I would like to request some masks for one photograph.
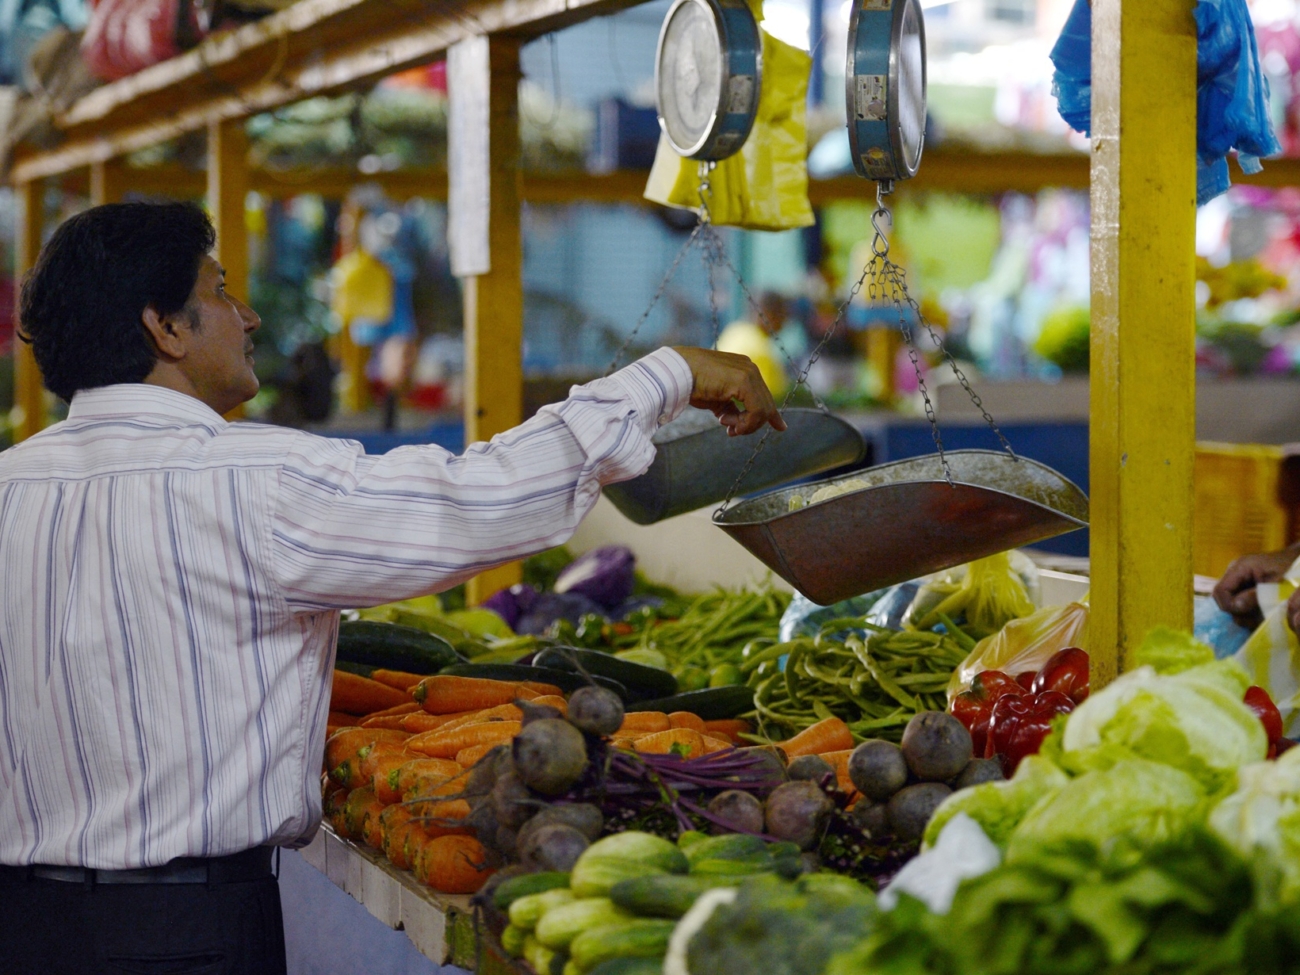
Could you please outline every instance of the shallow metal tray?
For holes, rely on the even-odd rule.
[[[776,490],[714,514],[713,521],[809,599],[824,605],[1088,526],[1088,497],[1069,480],[1041,463],[993,451],[965,450],[946,452],[954,483],[947,484],[938,455],[903,460],[833,478]],[[853,478],[863,480],[868,487],[790,512],[788,499],[797,495],[807,499],[819,488]]]
[[[626,517],[639,524],[648,524],[724,501],[754,451],[759,435],[731,438],[710,411],[691,408],[659,430],[653,439],[658,451],[650,468],[640,477],[604,488],[604,493]],[[746,495],[862,460],[866,446],[858,430],[843,420],[815,409],[794,408],[783,411],[788,428],[784,433],[772,432],[735,494]]]

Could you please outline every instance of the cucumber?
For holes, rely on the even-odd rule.
[[[539,652],[534,659],[534,665],[581,673],[584,669],[588,674],[610,678],[622,684],[635,699],[668,697],[677,693],[677,680],[670,672],[619,658],[607,653],[595,650],[557,646]]]
[[[540,944],[553,950],[565,950],[580,933],[601,927],[630,922],[635,919],[633,915],[618,908],[606,897],[579,899],[553,908],[545,912],[537,922],[534,934]]]
[[[500,937],[501,946],[507,955],[516,958],[523,957],[525,940],[528,934],[527,930],[508,924],[503,930]]]
[[[337,657],[339,661],[424,675],[437,673],[446,667],[463,659],[448,642],[434,635],[412,627],[374,621],[359,620],[342,622],[339,629]]]
[[[566,872],[544,871],[514,877],[502,882],[493,893],[494,904],[502,910],[507,909],[513,901],[521,897],[544,892],[552,889],[568,887],[570,875]]]
[[[742,860],[757,854],[765,854],[769,845],[760,837],[744,834],[734,833],[708,837],[691,844],[685,851],[692,870],[699,861],[706,860]]]
[[[439,670],[440,674],[514,682],[529,681],[551,684],[558,687],[567,694],[589,684],[587,679],[569,671],[537,666],[516,664],[497,664],[457,663]],[[621,683],[598,675],[592,675],[593,682],[612,691],[626,702],[630,693]]]
[[[636,915],[674,919],[682,917],[693,905],[698,897],[707,890],[719,887],[736,886],[748,877],[713,875],[707,876],[687,875],[638,876],[621,881],[611,888],[610,897],[614,904]]]
[[[676,923],[671,920],[641,919],[620,924],[616,923],[594,927],[580,933],[569,945],[570,960],[583,972],[603,962],[617,958],[664,958]]]
[[[588,971],[586,975],[662,975],[663,965],[662,960],[657,958],[631,958],[623,957],[602,962]]]
[[[707,721],[733,718],[754,709],[754,691],[743,685],[732,685],[685,692],[669,697],[631,702],[626,705],[627,711],[660,711],[666,713],[677,711],[688,711]]]

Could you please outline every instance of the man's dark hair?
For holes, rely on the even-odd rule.
[[[156,363],[157,353],[141,321],[145,308],[151,305],[161,317],[183,311],[196,284],[201,260],[215,245],[215,231],[205,211],[190,203],[122,203],[95,207],[67,220],[56,230],[23,283],[19,307],[19,336],[31,344],[46,387],[66,401],[81,389],[143,381]]]

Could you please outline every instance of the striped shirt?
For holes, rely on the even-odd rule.
[[[652,433],[688,401],[693,379],[682,357],[665,348],[604,379],[580,387],[521,426],[455,456],[436,446],[406,447],[369,457],[357,443],[281,428],[225,421],[197,399],[159,387],[134,383],[87,390],[74,396],[67,420],[0,454],[0,861],[124,869],[162,864],[178,856],[220,856],[264,844],[299,845],[311,839],[321,819],[320,772],[339,611],[447,589],[488,567],[565,541],[597,499],[601,485],[636,476],[653,460]]]

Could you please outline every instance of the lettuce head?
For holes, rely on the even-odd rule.
[[[1052,762],[1040,756],[1029,756],[1022,761],[1011,780],[986,783],[958,791],[943,802],[933,814],[927,826],[924,839],[927,849],[935,844],[945,825],[959,813],[965,813],[978,823],[989,838],[1000,847],[1005,848],[1014,830],[1025,816],[1037,803],[1054,794],[1068,783],[1069,777]]]
[[[1276,761],[1263,761],[1242,768],[1239,772],[1237,789],[1214,808],[1209,817],[1210,827],[1241,855],[1272,872],[1282,901],[1289,904],[1300,900],[1300,747],[1287,752]]]

